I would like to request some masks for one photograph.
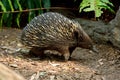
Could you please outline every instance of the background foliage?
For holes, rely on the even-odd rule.
[[[21,23],[22,25],[22,22],[25,22],[20,20],[24,19],[26,20],[27,17],[28,22],[34,17],[37,15],[38,15],[44,12],[45,11],[49,11],[52,1],[53,1],[54,4],[57,1],[58,1],[58,4],[60,0],[0,0],[0,12],[4,12],[0,14],[0,26],[1,28],[4,24],[4,26],[8,26],[8,27],[12,25],[13,23],[17,25],[19,28]],[[103,12],[104,9],[107,9],[113,13],[114,13],[113,7],[114,7],[112,3],[108,0],[73,0],[73,3],[71,4],[76,4],[74,3],[78,1],[77,9],[79,6],[79,12],[83,12],[81,11],[87,12],[94,11],[95,15],[95,17],[100,17]],[[66,0],[63,2],[67,1],[66,3],[70,5],[69,3],[71,0],[70,1]],[[37,10],[32,10],[35,9],[36,9],[37,7]],[[45,8],[45,10],[43,9],[40,8]]]
[[[33,9],[38,8],[47,8],[47,12],[49,10],[51,3],[50,5],[50,0],[0,0],[0,11],[4,13],[0,14],[0,27],[4,25],[3,24],[6,26],[11,26],[12,22],[16,22],[16,23],[20,28],[20,24],[21,16],[22,12],[25,12],[23,10]],[[40,9],[36,11],[34,10],[29,12],[28,15],[28,20],[29,22],[32,18],[41,13],[43,13],[43,11],[44,10]],[[13,13],[16,11],[18,11],[18,13]]]
[[[100,17],[103,12],[102,10],[105,9],[107,9],[113,13],[115,13],[113,9],[112,8],[114,7],[112,3],[108,0],[82,0],[82,2],[81,2],[79,7],[80,7],[79,13],[80,12],[84,11],[87,12],[94,11],[95,13],[95,17]]]

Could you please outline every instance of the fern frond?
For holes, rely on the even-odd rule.
[[[102,9],[107,9],[113,13],[114,13],[114,10],[110,7],[113,7],[113,5],[110,1],[109,3],[109,0],[83,0],[80,4],[79,8],[80,6],[79,12],[83,12],[81,11],[87,12],[94,11],[95,13],[95,17],[100,17],[103,12]]]

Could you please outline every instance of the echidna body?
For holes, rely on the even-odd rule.
[[[38,48],[40,50],[38,51],[51,50],[55,50],[57,51],[65,57],[65,60],[68,60],[70,56],[70,52],[69,49],[74,47],[80,47],[89,49],[91,48],[92,50],[93,45],[92,41],[88,35],[87,35],[78,22],[76,22],[58,13],[54,12],[49,12],[42,14],[38,16],[31,20],[31,22],[23,29],[22,33],[21,40],[23,44],[30,47],[34,49]],[[35,53],[38,54],[42,54],[40,53]]]

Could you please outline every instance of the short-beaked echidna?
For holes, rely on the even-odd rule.
[[[44,50],[53,50],[57,51],[66,58],[64,59],[67,60],[68,60],[70,56],[70,50],[68,50],[76,47],[80,47],[88,49],[93,49],[93,43],[91,39],[82,28],[78,22],[71,20],[68,18],[58,13],[54,12],[48,12],[43,14],[42,14],[38,16],[31,20],[29,24],[23,29],[21,37],[21,40],[23,44],[32,48],[33,48],[34,51],[38,49],[39,49],[40,53],[34,53],[40,55],[42,51],[42,54]]]

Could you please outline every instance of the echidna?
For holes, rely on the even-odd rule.
[[[93,47],[93,43],[91,39],[82,28],[78,22],[71,20],[68,18],[58,13],[54,12],[48,12],[43,14],[42,14],[38,16],[31,20],[31,22],[23,29],[21,37],[21,40],[23,44],[32,48],[35,53],[36,54],[40,55],[41,53],[42,55],[45,50],[54,50],[56,51],[65,57],[65,60],[68,60],[70,56],[70,50],[68,49],[74,49],[72,48],[80,47],[88,49],[94,49]],[[39,54],[38,52],[37,50],[39,50]]]

